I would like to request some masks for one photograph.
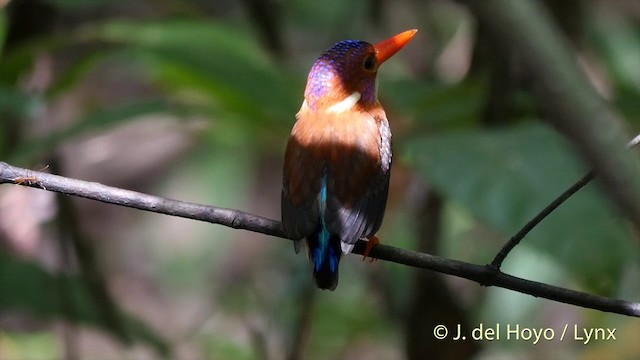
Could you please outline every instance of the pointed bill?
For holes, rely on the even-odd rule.
[[[374,45],[376,53],[376,58],[379,64],[381,64],[387,60],[395,54],[409,42],[414,36],[418,30],[417,29],[413,29],[401,33],[381,42]]]

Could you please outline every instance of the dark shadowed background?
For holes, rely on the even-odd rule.
[[[420,29],[414,40],[379,71],[379,97],[387,112],[394,136],[394,157],[389,204],[379,238],[384,243],[480,264],[488,263],[510,236],[589,169],[568,141],[541,119],[554,116],[536,103],[531,75],[522,68],[522,56],[509,51],[459,2],[444,0],[416,1],[363,0],[351,1],[253,0],[229,1],[0,0],[0,159],[11,164],[176,199],[238,209],[279,220],[283,149],[302,99],[307,72],[318,54],[337,41],[350,38],[376,42],[410,28]],[[294,254],[292,243],[281,239],[9,185],[0,186],[0,359],[421,359],[639,359],[639,320],[579,308],[382,261],[369,264],[356,255],[343,258],[340,285],[334,293],[314,290],[306,256]],[[640,300],[640,251],[634,231],[595,183],[589,185],[537,227],[505,261],[503,270],[513,275],[601,295]],[[640,127],[640,1],[567,0],[543,2],[567,38],[577,62],[600,95],[624,118],[631,133]],[[436,341],[432,331],[437,324],[554,329],[555,340]],[[558,337],[567,323],[572,328],[616,328],[616,341],[583,342]]]

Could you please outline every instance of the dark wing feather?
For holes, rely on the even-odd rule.
[[[341,181],[336,181],[333,189],[329,186],[329,196],[327,210],[325,218],[330,232],[339,234],[342,244],[342,249],[344,253],[350,252],[358,239],[372,236],[378,231],[382,223],[387,201],[390,175],[391,157],[391,136],[386,118],[365,114],[371,117],[368,121],[375,121],[377,125],[375,129],[367,125],[352,131],[359,136],[358,146],[348,148],[336,170],[331,168],[330,175],[337,177]]]
[[[360,198],[352,205],[347,205],[334,198],[329,202],[326,217],[329,231],[333,233],[335,231],[339,236],[342,242],[342,248],[344,253],[350,252],[358,239],[370,237],[378,231],[382,223],[387,201],[390,172],[388,171],[372,178],[370,184]]]
[[[313,233],[318,223],[320,215],[318,196],[320,189],[320,179],[322,174],[318,171],[317,167],[313,166],[315,159],[306,147],[301,144],[296,134],[295,126],[287,145],[283,176],[283,187],[281,201],[282,223],[286,233],[291,237],[298,240],[308,236]],[[300,251],[300,242],[294,242],[296,252]]]

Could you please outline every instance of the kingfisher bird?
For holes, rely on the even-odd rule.
[[[281,205],[283,230],[294,240],[296,254],[302,249],[302,239],[306,238],[308,252],[316,285],[322,289],[334,290],[338,282],[338,269],[341,256],[351,252],[358,239],[368,239],[365,257],[379,241],[374,235],[380,228],[386,207],[392,158],[391,133],[384,109],[378,101],[376,77],[379,66],[395,54],[411,40],[418,30],[406,31],[374,45],[364,41],[346,40],[338,42],[324,52],[314,63],[309,73],[302,105],[297,115],[285,152]]]

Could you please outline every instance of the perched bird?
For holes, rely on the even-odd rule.
[[[282,223],[287,234],[293,238],[296,252],[300,251],[302,237],[306,240],[315,282],[319,288],[334,290],[338,282],[338,268],[341,255],[350,253],[358,239],[368,239],[366,256],[378,240],[374,235],[380,228],[386,206],[392,157],[390,127],[383,108],[377,99],[376,76],[379,66],[406,45],[418,30],[408,30],[375,45],[362,41],[352,40],[340,41],[328,49],[316,60],[309,73],[303,102],[290,136],[285,153],[282,199]]]

